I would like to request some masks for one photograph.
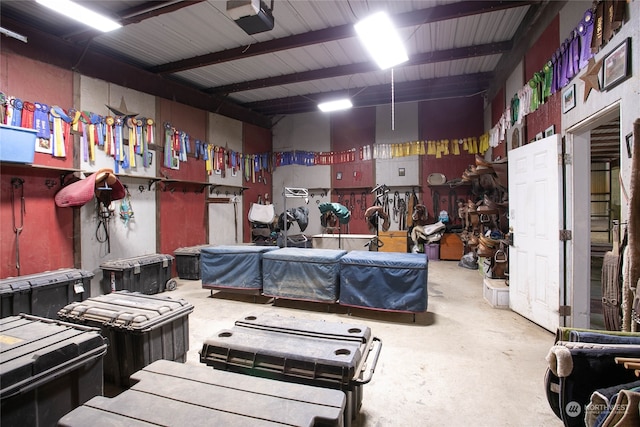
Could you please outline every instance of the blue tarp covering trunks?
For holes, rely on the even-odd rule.
[[[278,247],[238,245],[222,245],[201,249],[201,279],[203,288],[231,291],[253,291],[259,293],[262,289],[263,284],[262,261],[263,253],[278,249]]]
[[[264,270],[263,291],[264,295],[278,298],[295,299],[319,302],[336,302],[338,298],[340,258],[348,252],[343,250],[321,249],[283,248],[263,254],[263,266]]]
[[[380,252],[358,251],[352,251],[340,259],[340,305],[404,312],[423,312],[427,310],[427,257],[423,254]]]

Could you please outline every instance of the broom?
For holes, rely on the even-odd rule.
[[[619,331],[621,327],[621,316],[620,311],[621,297],[620,274],[619,229],[619,225],[615,224],[613,227],[613,246],[611,251],[607,251],[604,256],[601,278],[602,290],[602,302],[604,321],[606,330],[615,331]]]

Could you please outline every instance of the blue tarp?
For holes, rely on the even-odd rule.
[[[201,249],[200,255],[202,288],[229,290],[237,289],[242,290],[261,290],[263,282],[262,265],[263,253],[279,249],[275,246],[221,245]]]
[[[263,295],[288,299],[296,299],[319,302],[334,302],[338,299],[340,260],[347,252],[343,250],[321,249],[284,248],[263,254]]]
[[[424,254],[358,251],[352,251],[340,259],[340,293],[339,303],[342,305],[403,312],[423,312],[427,310],[427,292],[428,260]]]

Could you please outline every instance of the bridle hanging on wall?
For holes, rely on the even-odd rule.
[[[24,226],[24,216],[26,212],[24,193],[24,180],[17,177],[11,179],[12,188],[11,193],[12,221],[13,229],[16,236],[16,244],[15,242],[16,250],[16,263],[17,275],[20,276],[20,261],[19,238]],[[20,210],[19,227],[16,221],[15,204],[15,194],[18,189],[20,190]]]

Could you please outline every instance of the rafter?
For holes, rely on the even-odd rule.
[[[372,61],[360,63],[326,68],[307,71],[237,83],[206,89],[206,93],[225,94],[296,83],[368,72],[377,72],[378,68]],[[455,60],[503,53],[509,51],[512,45],[510,41],[471,46],[460,48],[430,52],[413,56],[403,67]]]
[[[348,24],[328,28],[254,44],[249,47],[243,46],[189,58],[148,68],[148,71],[161,74],[169,74],[250,57],[327,42],[334,41],[355,36],[353,25]],[[447,4],[405,13],[393,16],[394,23],[399,27],[409,27],[446,20],[540,3],[540,1],[467,1],[463,2]]]

